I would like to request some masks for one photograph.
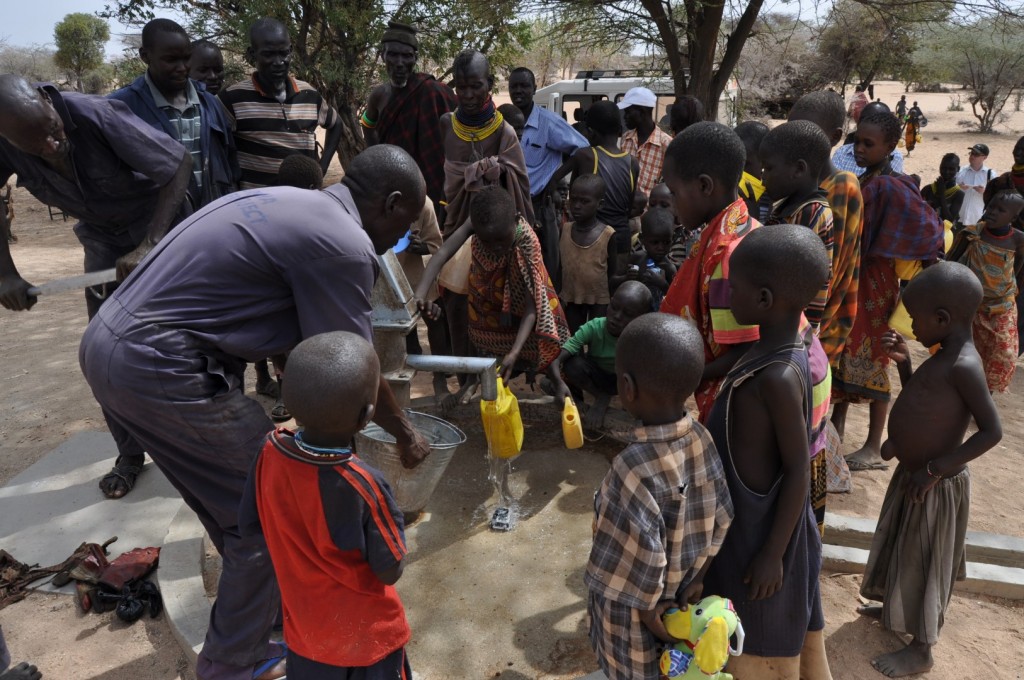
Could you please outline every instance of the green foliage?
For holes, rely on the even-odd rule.
[[[70,71],[75,77],[78,91],[82,91],[82,79],[86,72],[99,68],[104,62],[104,46],[110,37],[109,27],[105,21],[93,15],[84,13],[72,13],[65,16],[63,20],[57,23],[54,28],[54,37],[57,50],[53,58],[57,65]]]
[[[112,71],[112,85],[115,90],[130,85],[136,78],[145,73],[147,69],[146,65],[137,54],[126,50],[122,57],[112,60],[110,64]]]

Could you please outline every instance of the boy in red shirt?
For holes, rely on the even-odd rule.
[[[333,332],[312,336],[298,345],[289,356],[283,390],[284,404],[305,429],[295,432],[282,428],[271,433],[253,466],[240,512],[242,533],[263,531],[279,583],[283,609],[288,675],[306,680],[330,680],[357,677],[367,680],[406,680],[412,677],[404,649],[411,635],[402,604],[393,585],[401,575],[406,553],[402,515],[382,474],[364,463],[351,450],[353,436],[374,416],[380,363],[371,345],[353,333]]]

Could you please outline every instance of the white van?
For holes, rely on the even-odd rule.
[[[590,70],[578,72],[575,79],[560,81],[536,90],[534,102],[547,109],[560,115],[571,124],[575,121],[574,114],[577,109],[587,110],[595,102],[607,99],[617,103],[632,87],[647,87],[657,95],[658,101],[655,113],[655,120],[660,121],[675,100],[674,83],[668,70]],[[718,111],[718,121],[729,126],[735,125],[735,102],[738,89],[735,79],[730,79],[729,85],[720,97]]]

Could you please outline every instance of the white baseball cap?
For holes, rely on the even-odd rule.
[[[634,105],[649,108],[655,108],[657,104],[657,97],[650,89],[642,87],[635,87],[627,91],[622,99],[617,103],[618,109],[624,109]]]

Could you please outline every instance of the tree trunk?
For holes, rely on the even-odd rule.
[[[366,148],[361,127],[358,121],[356,109],[350,103],[342,102],[337,107],[342,127],[342,135],[339,141],[337,156],[343,169],[347,169],[353,158]]]
[[[726,88],[739,59],[740,55],[763,5],[764,0],[749,0],[744,11],[726,40],[725,50],[716,70],[715,65],[719,37],[724,16],[724,0],[688,0],[685,5],[687,16],[687,52],[690,71],[689,81],[681,91],[677,86],[676,95],[688,94],[697,98],[704,104],[706,120],[717,120],[720,97]]]

